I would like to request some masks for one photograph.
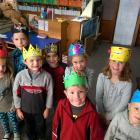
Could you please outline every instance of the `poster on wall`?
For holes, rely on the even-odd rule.
[[[140,6],[140,0],[121,0],[120,3],[118,13],[116,24],[114,35],[113,43],[116,44],[126,45],[130,46],[132,44],[133,38],[134,33],[137,20],[139,12]]]

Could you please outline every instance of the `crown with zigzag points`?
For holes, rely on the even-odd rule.
[[[47,45],[45,47],[45,53],[57,53],[58,50],[57,45],[52,43],[53,44]]]
[[[28,50],[25,48],[23,48],[23,53],[22,51],[23,55],[23,59],[25,60],[30,57],[33,56],[42,56],[42,52],[40,48],[36,45],[37,46],[33,47],[32,44],[30,44]]]

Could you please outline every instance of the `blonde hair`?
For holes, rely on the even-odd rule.
[[[126,81],[130,82],[132,78],[132,71],[131,71],[129,62],[126,62],[124,67],[119,77],[119,80],[122,81]],[[112,75],[110,67],[109,62],[108,63],[103,69],[103,74],[109,78],[110,80],[112,76]]]
[[[0,57],[0,60],[5,60],[6,62],[6,69],[5,74],[8,75],[9,75],[10,81],[13,81],[14,79],[14,72],[10,63],[8,60],[8,58],[4,57]]]

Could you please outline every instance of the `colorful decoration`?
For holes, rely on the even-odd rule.
[[[140,90],[137,89],[133,94],[133,95],[130,102],[133,102],[140,103]]]
[[[71,56],[83,54],[85,53],[85,47],[84,49],[82,45],[78,43],[73,43],[75,44],[70,44],[68,51],[68,56]]]
[[[14,24],[14,32],[22,32],[20,31],[28,32],[28,30],[27,26],[26,26],[21,23],[17,23],[19,24]]]

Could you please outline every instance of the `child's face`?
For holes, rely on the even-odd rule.
[[[77,56],[73,56],[72,59],[72,63],[73,67],[76,72],[81,71],[81,72],[85,70],[86,68],[86,60],[84,56],[82,55],[75,55]]]
[[[123,70],[126,63],[125,62],[121,62],[113,60],[110,60],[109,64],[111,71],[112,75],[118,75],[119,76]]]
[[[130,123],[135,126],[140,125],[140,103],[129,103],[128,107],[129,113],[128,111],[129,119]]]
[[[0,57],[0,78],[4,76],[6,69],[6,59],[1,59]]]
[[[28,69],[33,72],[38,72],[42,66],[42,58],[38,56],[32,56],[28,58],[24,61],[25,66],[26,64],[28,68]]]
[[[86,88],[85,87],[79,86],[70,86],[72,87],[68,87],[64,92],[66,96],[70,102],[73,106],[79,107],[85,103],[86,93],[87,95]]]
[[[47,53],[46,55],[46,59],[50,67],[55,68],[58,66],[58,59],[59,59],[57,54],[55,53]]]
[[[18,33],[14,33],[12,39],[15,46],[21,50],[22,50],[22,48],[27,46],[28,44],[28,38],[27,37],[24,33],[20,32]]]

